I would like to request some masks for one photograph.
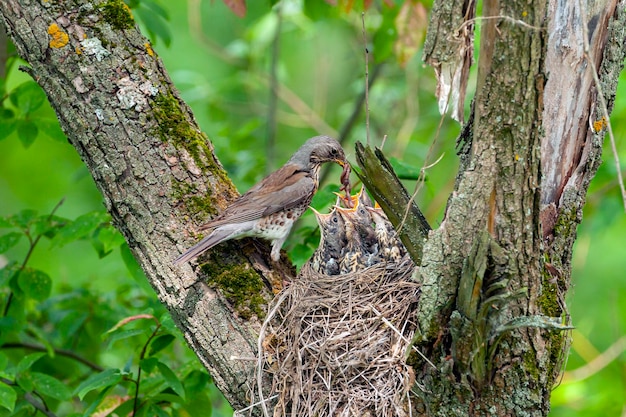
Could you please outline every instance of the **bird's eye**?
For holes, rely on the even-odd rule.
[[[332,220],[335,224],[336,223],[338,222],[338,218],[335,216],[333,216]]]
[[[335,156],[338,154],[338,150],[334,148],[331,149],[331,153],[334,157]]]

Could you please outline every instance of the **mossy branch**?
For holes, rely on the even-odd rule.
[[[398,232],[400,238],[415,263],[420,265],[422,256],[424,241],[431,228],[424,216],[396,175],[390,163],[379,148],[373,149],[357,142],[355,146],[357,162],[362,171],[354,170],[386,214],[389,219]]]

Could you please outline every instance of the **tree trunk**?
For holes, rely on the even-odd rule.
[[[213,152],[212,145],[198,127],[189,108],[180,98],[160,60],[134,24],[129,10],[121,0],[111,0],[99,6],[87,1],[46,3],[9,0],[0,2],[0,11],[7,29],[20,54],[31,66],[25,69],[44,89],[70,142],[78,151],[102,193],[115,225],[122,233],[162,302],[166,305],[178,327],[233,407],[242,408],[249,404],[245,385],[253,371],[259,322],[256,318],[273,294],[263,282],[273,279],[265,262],[269,259],[267,246],[261,246],[261,252],[242,243],[225,244],[212,253],[222,260],[214,270],[195,270],[187,264],[177,268],[171,261],[197,239],[191,233],[195,225],[215,214],[238,194]],[[230,304],[225,294],[239,302]],[[221,284],[207,285],[207,281]]]
[[[570,281],[572,248],[588,185],[599,163],[604,129],[590,129],[588,123],[604,116],[592,75],[593,66],[598,67],[604,95],[610,109],[624,56],[623,35],[625,1],[589,2],[583,20],[579,2],[531,1],[484,1],[477,87],[471,117],[462,134],[461,169],[442,224],[427,237],[421,259],[422,292],[418,319],[421,336],[416,342],[435,364],[437,370],[411,357],[419,387],[413,415],[547,415],[549,396],[567,351],[568,334],[560,330],[569,322],[563,298]],[[149,42],[140,34],[122,0],[108,0],[105,8],[83,0],[57,3],[4,0],[0,4],[0,15],[21,56],[29,63],[28,73],[44,88],[68,138],[90,170],[114,219],[157,293],[190,344],[235,409],[248,406],[260,318],[276,284],[293,271],[287,262],[269,269],[268,245],[242,241],[218,246],[211,255],[221,260],[202,269],[172,266],[172,259],[197,239],[190,232],[238,195],[188,108],[180,98]],[[474,4],[437,1],[425,52],[452,94],[461,93],[471,57]],[[582,47],[586,30],[591,50],[587,55]]]
[[[611,109],[617,77],[623,65],[624,2],[606,1],[581,5],[588,9],[582,14],[580,2],[534,1],[484,1],[476,94],[470,119],[462,134],[461,168],[441,226],[430,234],[425,246],[422,263],[423,290],[418,318],[422,335],[421,344],[437,365],[437,371],[423,364],[416,380],[424,381],[424,393],[416,411],[428,415],[496,415],[546,415],[549,410],[549,399],[567,352],[569,333],[560,331],[570,322],[563,296],[570,285],[572,248],[588,185],[599,164],[604,129],[590,130],[590,122],[604,117],[593,75],[593,68],[600,68],[603,93]],[[435,6],[424,58],[438,70],[441,93],[466,66],[472,46],[473,4],[439,1]],[[585,54],[583,36],[589,36],[590,52]]]

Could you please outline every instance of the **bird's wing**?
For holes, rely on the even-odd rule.
[[[224,224],[233,223],[241,223],[258,219],[276,212],[303,204],[307,204],[316,190],[317,185],[308,171],[299,170],[293,165],[285,165],[264,179],[234,202],[217,218],[200,227],[199,230],[205,230],[214,228]]]

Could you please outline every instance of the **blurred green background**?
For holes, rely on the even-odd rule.
[[[338,136],[355,110],[364,85],[364,58],[360,8],[350,10],[343,1],[337,7],[322,1],[287,1],[274,8],[266,1],[249,2],[246,17],[239,18],[220,1],[162,2],[144,0],[129,2],[134,14],[202,128],[214,143],[217,154],[241,192],[282,164],[305,139],[319,133]],[[567,299],[575,328],[566,373],[552,395],[552,416],[626,415],[625,319],[626,315],[626,262],[625,251],[626,221],[617,182],[615,167],[607,140],[604,162],[591,186],[573,257],[573,285]],[[427,24],[429,3],[394,2],[374,2],[366,14],[370,77],[375,78],[369,94],[371,138],[377,146],[387,134],[384,150],[405,177],[407,187],[414,191],[421,168],[429,165],[417,198],[432,226],[439,223],[457,171],[455,139],[460,129],[457,123],[438,114],[433,71],[421,63],[421,47]],[[0,216],[10,216],[29,208],[46,215],[64,198],[56,215],[73,220],[91,211],[104,212],[102,198],[74,149],[62,138],[49,105],[45,103],[28,115],[38,126],[35,132],[9,128],[0,117]],[[78,300],[88,292],[92,311],[106,304],[120,304],[102,326],[103,332],[126,316],[147,312],[163,318],[167,315],[119,240],[109,255],[98,249],[98,236],[83,235],[66,244],[44,239],[34,250],[28,264],[49,274],[52,281],[52,298],[67,295]],[[303,264],[318,242],[313,219],[308,213],[285,246],[296,264]],[[90,358],[106,367],[122,367],[136,358],[139,341],[94,349]],[[626,80],[621,79],[611,120],[622,160],[626,159]],[[167,354],[174,372],[187,366],[202,372],[203,368],[179,338]],[[365,119],[361,110],[343,145],[354,162],[354,141],[366,139]],[[319,209],[331,203],[340,171],[334,167],[313,204]],[[0,267],[12,261],[22,261],[30,246],[23,238],[0,257]],[[3,88],[8,94],[30,79],[17,70],[17,60],[10,65]],[[205,401],[212,404],[214,416],[233,414],[213,386]],[[274,108],[270,96],[271,74],[275,74],[281,92]],[[172,406],[171,415],[194,415],[191,408]],[[615,354],[601,366],[594,360],[609,348]],[[272,61],[273,50],[278,46],[277,60]],[[4,96],[4,107],[13,106]],[[266,140],[275,131],[275,140]]]

